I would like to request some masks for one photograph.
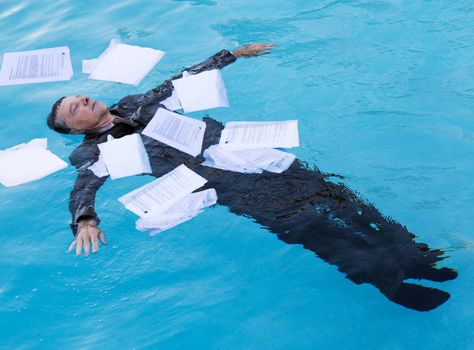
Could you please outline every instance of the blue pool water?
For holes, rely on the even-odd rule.
[[[287,245],[247,218],[235,216],[224,207],[212,207],[188,223],[151,238],[134,229],[135,216],[123,208],[116,198],[150,180],[148,176],[109,181],[97,196],[97,208],[110,244],[94,256],[77,258],[64,252],[72,239],[69,229],[68,197],[76,175],[72,166],[41,180],[18,187],[0,188],[0,247],[0,349],[470,349],[474,348],[474,267],[473,183],[474,169],[474,4],[470,1],[343,0],[317,1],[245,1],[191,0],[159,1],[63,1],[0,0],[0,53],[66,45],[70,47],[75,75],[69,82],[0,87],[0,150],[36,137],[48,137],[50,149],[65,160],[80,141],[80,137],[58,135],[47,129],[44,118],[56,97],[71,94],[86,94],[111,104],[125,95],[146,91],[184,67],[200,61],[223,48],[231,49],[249,42],[273,42],[279,46],[271,56],[239,61],[223,71],[232,108],[192,113],[196,118],[208,114],[222,121],[299,119],[301,147],[293,150],[299,158],[325,171],[342,175],[350,188],[417,234],[417,240],[448,251],[449,258],[439,265],[457,268],[460,277],[439,287],[452,295],[450,300],[433,311],[421,313],[393,304],[371,285],[355,285],[336,269],[300,246]],[[114,36],[127,43],[161,49],[168,53],[138,87],[90,80],[80,72],[82,59],[98,56]]]

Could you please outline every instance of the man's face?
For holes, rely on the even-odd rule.
[[[79,131],[84,131],[93,130],[102,127],[106,118],[107,118],[109,114],[107,105],[96,100],[91,99],[87,96],[81,96],[69,96],[63,99],[58,108],[57,112],[58,118],[60,118],[66,123],[69,128]]]

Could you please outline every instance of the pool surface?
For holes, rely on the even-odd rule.
[[[98,194],[96,205],[109,244],[92,257],[76,257],[65,252],[73,238],[69,228],[68,199],[76,174],[72,166],[41,180],[11,188],[0,187],[0,247],[0,349],[430,349],[474,349],[474,226],[471,219],[474,207],[474,4],[470,1],[347,1],[256,1],[180,0],[155,2],[142,0],[102,3],[95,1],[0,1],[0,53],[69,45],[75,74],[70,81],[0,87],[0,150],[39,137],[48,137],[50,150],[66,161],[82,137],[59,135],[48,129],[44,121],[52,103],[62,95],[89,95],[111,105],[125,95],[147,91],[183,68],[204,59],[223,48],[232,49],[250,42],[270,42],[279,45],[271,55],[236,62],[223,70],[231,107],[191,113],[196,119],[208,115],[221,121],[299,119],[300,147],[290,151],[320,171],[341,175],[345,184],[384,213],[416,233],[418,241],[446,251],[449,257],[438,265],[457,269],[459,277],[451,282],[421,282],[451,293],[451,299],[433,311],[417,312],[391,302],[370,284],[355,285],[334,267],[298,245],[288,245],[250,219],[230,213],[226,207],[216,205],[187,223],[152,237],[135,230],[136,216],[120,204],[116,198],[152,180],[148,175],[107,182]],[[119,38],[125,43],[162,49],[167,54],[138,86],[90,80],[81,71],[81,60],[99,56],[112,38]]]

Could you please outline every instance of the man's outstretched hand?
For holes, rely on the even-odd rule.
[[[232,51],[232,53],[236,58],[245,57],[245,58],[258,56],[268,54],[271,52],[269,50],[276,47],[274,44],[262,43],[253,43],[255,44],[251,44],[245,45]]]
[[[95,253],[99,250],[99,238],[103,245],[107,245],[104,233],[99,229],[95,220],[91,219],[87,219],[79,221],[78,226],[78,231],[75,239],[70,245],[68,249],[69,254],[76,246],[76,257],[81,255],[82,248],[84,248],[85,256],[88,256],[90,252],[90,246],[92,243],[92,252]]]

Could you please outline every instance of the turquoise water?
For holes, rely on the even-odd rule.
[[[232,108],[192,113],[196,118],[208,114],[220,120],[269,120],[300,119],[301,148],[293,150],[300,158],[324,171],[343,175],[347,184],[383,212],[401,222],[431,247],[447,249],[450,257],[439,265],[457,268],[460,277],[439,287],[451,293],[451,299],[433,312],[419,313],[390,302],[371,285],[355,285],[335,269],[300,246],[288,246],[248,219],[230,214],[225,207],[213,207],[189,222],[152,238],[134,230],[135,217],[116,200],[119,196],[151,180],[146,176],[107,182],[97,197],[97,207],[109,244],[94,256],[77,258],[65,252],[71,240],[67,202],[76,175],[72,166],[37,182],[11,188],[0,188],[0,247],[0,349],[306,349],[472,349],[474,316],[474,237],[472,219],[474,195],[472,155],[474,151],[474,4],[468,1],[246,1],[119,1],[111,4],[94,1],[0,1],[0,53],[66,45],[70,47],[75,75],[71,81],[0,88],[1,149],[38,137],[48,137],[50,149],[65,160],[80,141],[80,137],[58,135],[46,128],[45,117],[54,99],[65,94],[87,94],[111,104],[123,96],[148,90],[185,66],[196,63],[223,48],[233,48],[249,42],[274,42],[280,47],[270,56],[240,61],[223,70]],[[80,72],[82,59],[98,56],[114,36],[128,43],[165,50],[167,55],[138,87],[90,80]]]

